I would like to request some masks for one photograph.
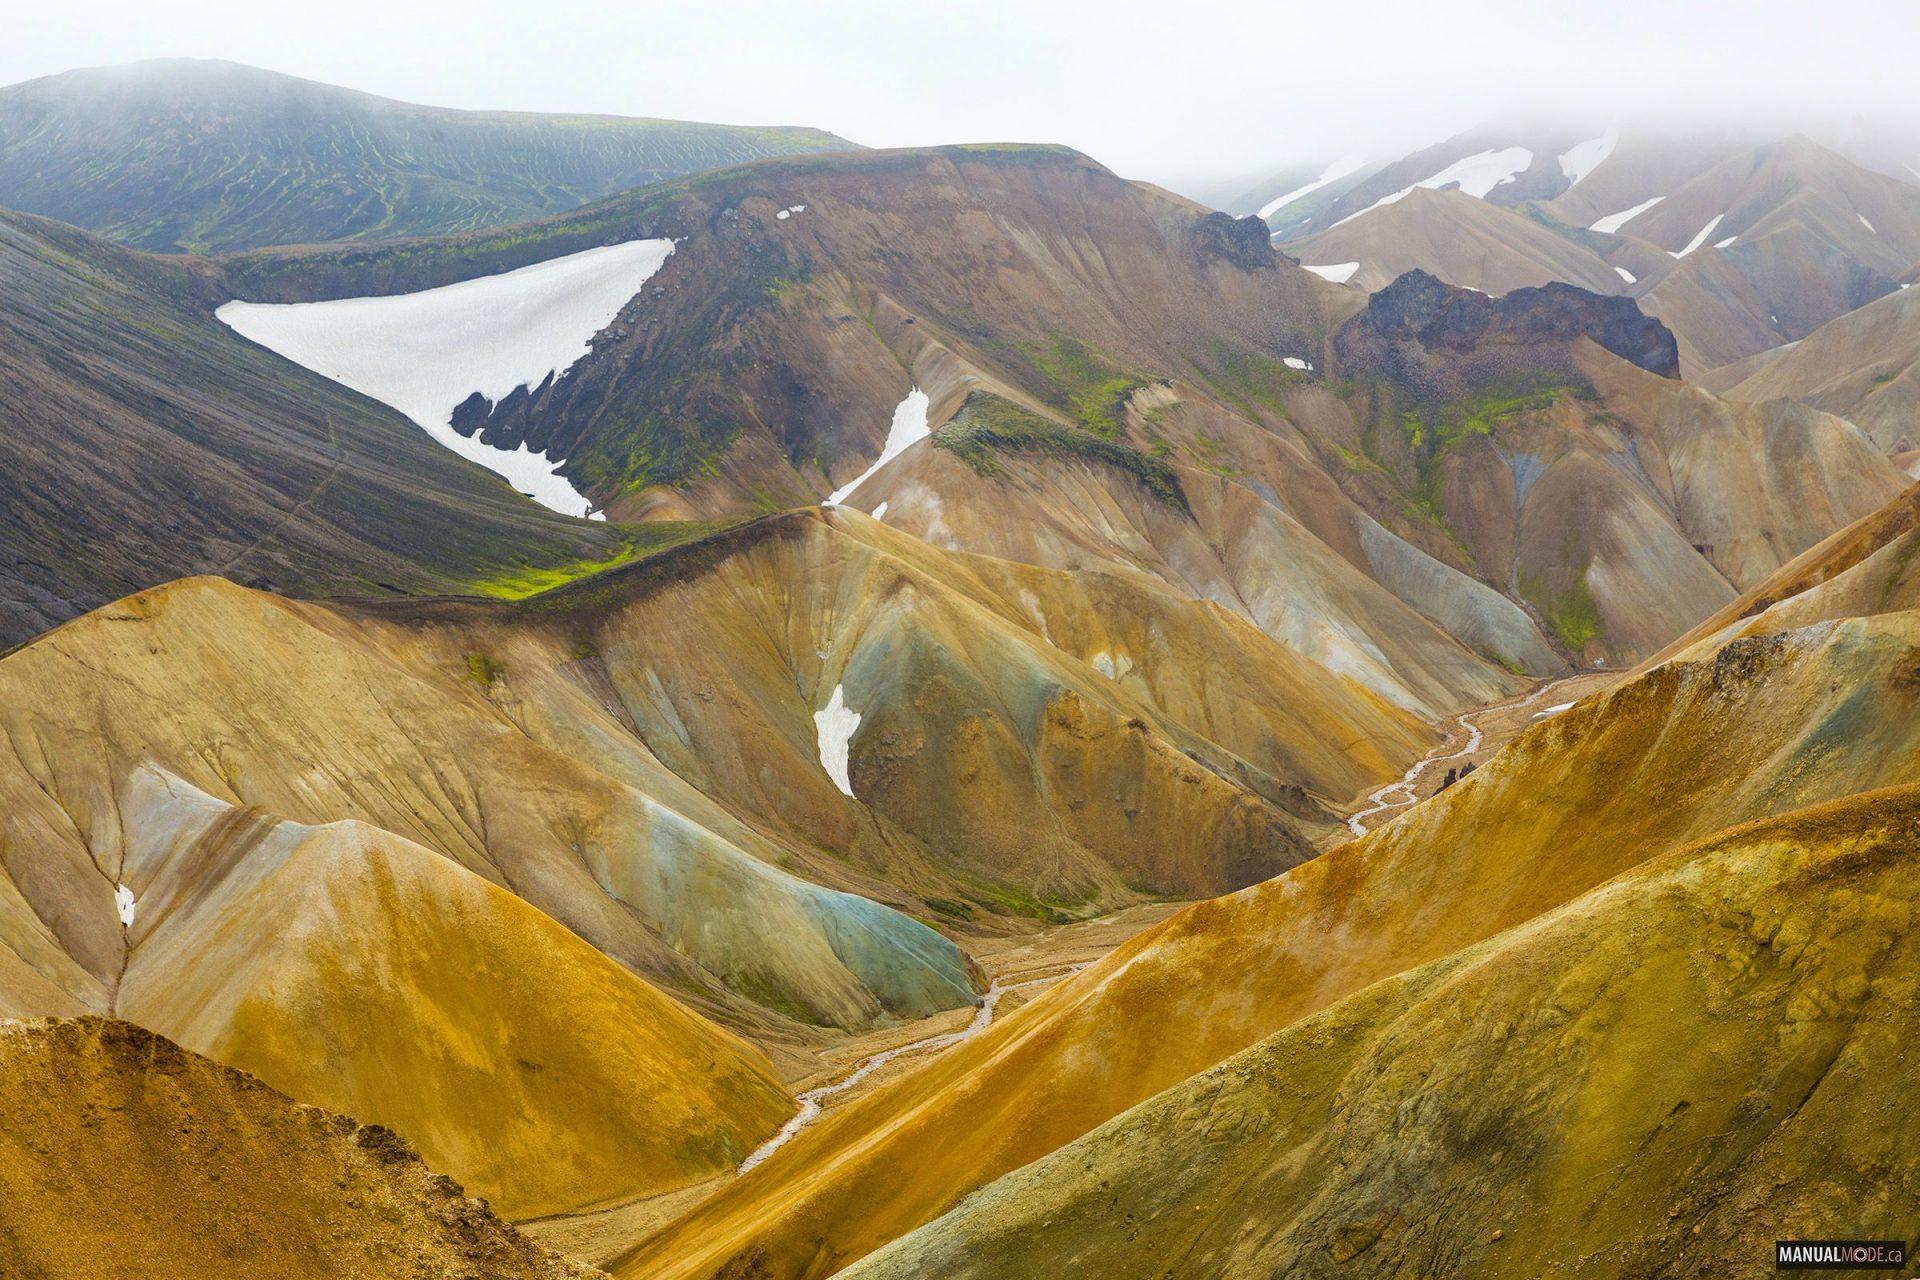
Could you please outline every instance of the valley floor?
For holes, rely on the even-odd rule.
[[[1060,979],[1092,963],[1188,904],[1181,901],[1142,904],[1107,916],[1050,929],[1038,934],[969,936],[960,941],[992,982],[1005,988],[994,1010],[995,1021],[1005,1017]],[[739,1175],[731,1173],[695,1185],[582,1213],[562,1215],[520,1223],[520,1229],[543,1246],[600,1267],[628,1253],[665,1226],[692,1211],[701,1201]],[[974,1007],[964,1007],[844,1039],[809,1054],[796,1051],[775,1055],[785,1084],[797,1094],[847,1077],[874,1055],[963,1030],[975,1016]],[[821,1100],[826,1111],[861,1098],[886,1082],[926,1065],[940,1050],[902,1054],[861,1078],[853,1087]]]

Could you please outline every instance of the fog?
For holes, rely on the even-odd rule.
[[[1347,150],[1407,149],[1483,120],[1760,120],[1786,128],[1886,126],[1920,132],[1920,108],[1908,82],[1920,58],[1920,18],[1908,0],[1745,0],[1741,3],[1618,0],[1581,6],[1500,0],[1447,5],[1411,0],[1319,4],[1021,3],[986,0],[940,5],[862,0],[815,4],[759,2],[593,3],[577,0],[482,4],[427,0],[336,0],[318,7],[208,0],[190,4],[119,0],[53,7],[7,0],[9,40],[0,49],[0,82],[155,56],[222,57],[408,100],[456,107],[599,112],[747,123],[808,123],[876,147],[988,139],[1068,142],[1123,172],[1194,192],[1212,192],[1291,159],[1325,158]]]

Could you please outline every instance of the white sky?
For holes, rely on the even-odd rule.
[[[734,122],[815,124],[871,146],[972,140],[1044,140],[1071,143],[1124,173],[1186,187],[1250,173],[1297,154],[1323,156],[1357,142],[1424,143],[1490,114],[1548,110],[1590,118],[1655,111],[1728,113],[1750,108],[1920,126],[1920,99],[1909,87],[1920,58],[1920,6],[1904,0],[1606,0],[1599,4],[1552,0],[1318,0],[1317,4],[872,0],[776,3],[769,0],[515,0],[340,0],[294,5],[271,0],[91,0],[78,4],[0,0],[0,84],[66,69],[160,56],[222,57],[418,102],[458,107],[590,111]]]

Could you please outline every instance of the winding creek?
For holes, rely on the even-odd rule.
[[[1367,799],[1371,807],[1362,809],[1347,817],[1347,827],[1356,838],[1369,833],[1364,820],[1380,813],[1412,805],[1417,799],[1416,782],[1428,767],[1471,756],[1479,750],[1484,737],[1477,721],[1482,717],[1502,711],[1520,709],[1534,704],[1554,689],[1594,673],[1581,672],[1539,686],[1524,697],[1463,713],[1455,718],[1456,727],[1467,731],[1468,737],[1464,745],[1451,751],[1456,735],[1450,731],[1448,740],[1411,766],[1402,778],[1369,794]],[[1397,793],[1400,798],[1388,799]]]
[[[1086,968],[1086,963],[1070,965],[1055,974],[1011,983],[993,982],[981,1000],[969,1025],[957,1031],[937,1034],[876,1053],[862,1060],[853,1072],[834,1082],[797,1094],[800,1109],[777,1134],[749,1155],[736,1172],[743,1175],[759,1164],[813,1123],[823,1114],[825,1100],[850,1090],[881,1068],[902,1056],[945,1049],[976,1036],[991,1024],[998,1001],[1009,992],[1055,983]]]

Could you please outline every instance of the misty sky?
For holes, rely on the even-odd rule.
[[[1253,173],[1279,160],[1367,145],[1428,143],[1486,116],[1545,111],[1580,119],[1764,111],[1782,120],[1871,118],[1920,129],[1920,6],[1909,0],[1744,0],[1740,3],[1622,0],[1571,4],[1556,0],[1325,0],[1317,4],[1059,3],[982,0],[809,3],[540,0],[337,0],[294,6],[263,0],[92,0],[85,4],[31,6],[0,45],[0,82],[154,56],[222,57],[418,102],[459,107],[589,111],[734,122],[815,124],[871,146],[978,140],[1044,140],[1071,143],[1126,174],[1190,188]],[[0,16],[25,6],[0,0]]]

